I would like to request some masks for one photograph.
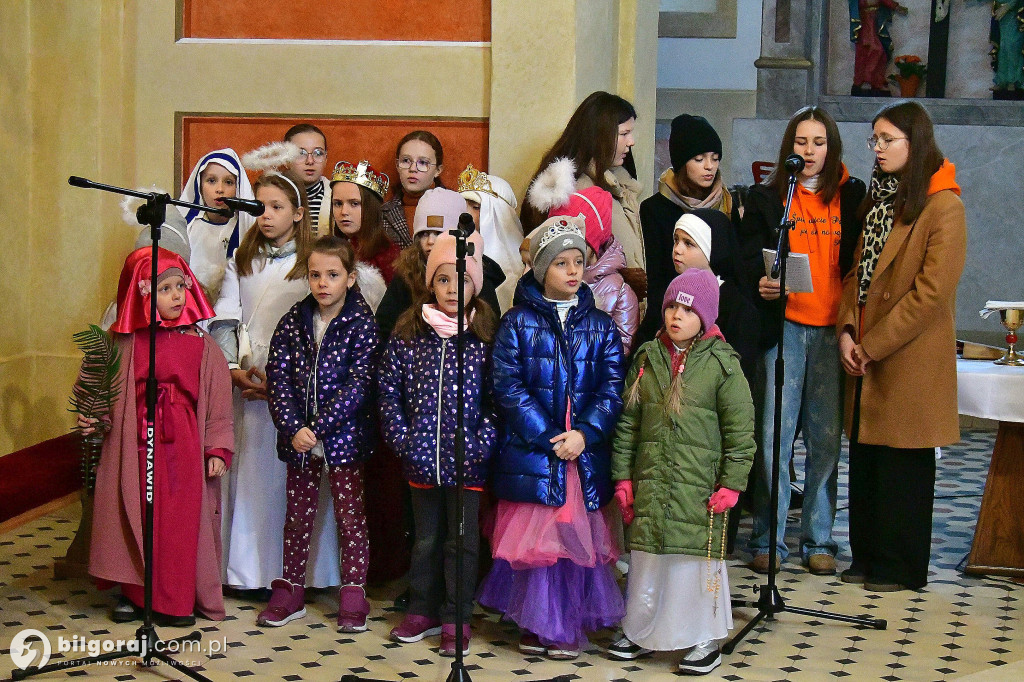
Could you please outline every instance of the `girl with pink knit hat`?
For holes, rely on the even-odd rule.
[[[379,378],[381,419],[386,441],[401,458],[403,475],[409,483],[415,529],[411,566],[409,574],[410,593],[406,617],[390,634],[392,641],[413,643],[440,633],[440,655],[456,655],[455,545],[459,525],[464,525],[462,609],[468,620],[463,626],[463,654],[468,651],[479,542],[478,521],[480,499],[497,433],[490,388],[490,349],[498,322],[489,305],[477,296],[483,285],[483,240],[477,232],[468,237],[474,253],[467,257],[463,301],[466,316],[463,330],[465,449],[465,504],[461,521],[456,514],[455,440],[458,405],[457,363],[459,298],[456,265],[456,237],[448,232],[438,236],[427,259],[425,278],[426,291],[399,318],[384,353]]]

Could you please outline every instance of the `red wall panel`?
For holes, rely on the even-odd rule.
[[[299,2],[294,0],[181,0],[182,37],[209,38],[391,40],[444,41],[490,41],[490,0],[345,0],[341,2]]]
[[[442,179],[449,188],[455,189],[458,175],[470,162],[477,168],[487,169],[488,122],[479,120],[352,119],[297,117],[255,117],[189,114],[180,116],[180,165],[177,170],[176,184],[179,189],[200,156],[212,150],[230,146],[241,155],[268,142],[280,140],[291,125],[304,122],[313,123],[324,131],[328,142],[328,158],[324,173],[328,176],[336,163],[343,160],[355,163],[365,158],[388,175],[393,185],[398,180],[394,162],[395,145],[408,132],[418,129],[429,130],[439,138],[445,153]]]

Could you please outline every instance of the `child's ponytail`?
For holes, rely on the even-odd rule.
[[[647,354],[644,350],[638,357],[641,363],[639,370],[635,379],[627,390],[624,397],[626,407],[632,407],[639,403],[640,391],[640,385],[647,359]]]

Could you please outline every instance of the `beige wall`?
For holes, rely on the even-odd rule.
[[[67,431],[73,421],[64,406],[80,360],[70,335],[96,320],[113,297],[120,266],[139,229],[123,224],[115,195],[68,187],[66,177],[73,174],[128,187],[154,184],[174,193],[175,112],[452,117],[490,119],[490,171],[507,178],[520,195],[543,150],[554,141],[579,101],[594,89],[606,89],[634,100],[640,113],[636,154],[642,176],[652,170],[657,3],[652,0],[492,0],[492,44],[378,45],[289,43],[257,44],[175,41],[175,3],[132,0],[6,0],[0,4],[0,55],[4,68],[0,84],[0,150],[8,166],[0,176],[1,222],[9,243],[0,253],[0,292],[7,314],[0,332],[0,455]]]
[[[72,421],[64,407],[80,359],[71,341],[71,335],[99,317],[108,297],[109,283],[115,280],[125,250],[134,237],[118,219],[117,201],[99,193],[69,187],[65,181],[70,173],[115,180],[131,174],[132,119],[129,114],[132,96],[129,80],[132,41],[125,38],[125,10],[116,2],[62,2],[54,0],[0,2],[0,45],[3,67],[0,118],[4,121],[0,150],[7,168],[0,176],[0,224],[8,242],[0,253],[1,293],[6,315],[0,334],[0,454],[64,433]]]

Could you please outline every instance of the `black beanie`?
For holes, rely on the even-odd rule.
[[[722,155],[722,143],[718,134],[704,117],[685,114],[675,117],[671,124],[669,143],[670,158],[673,170],[677,173],[681,172],[687,161],[699,155],[710,152]]]

